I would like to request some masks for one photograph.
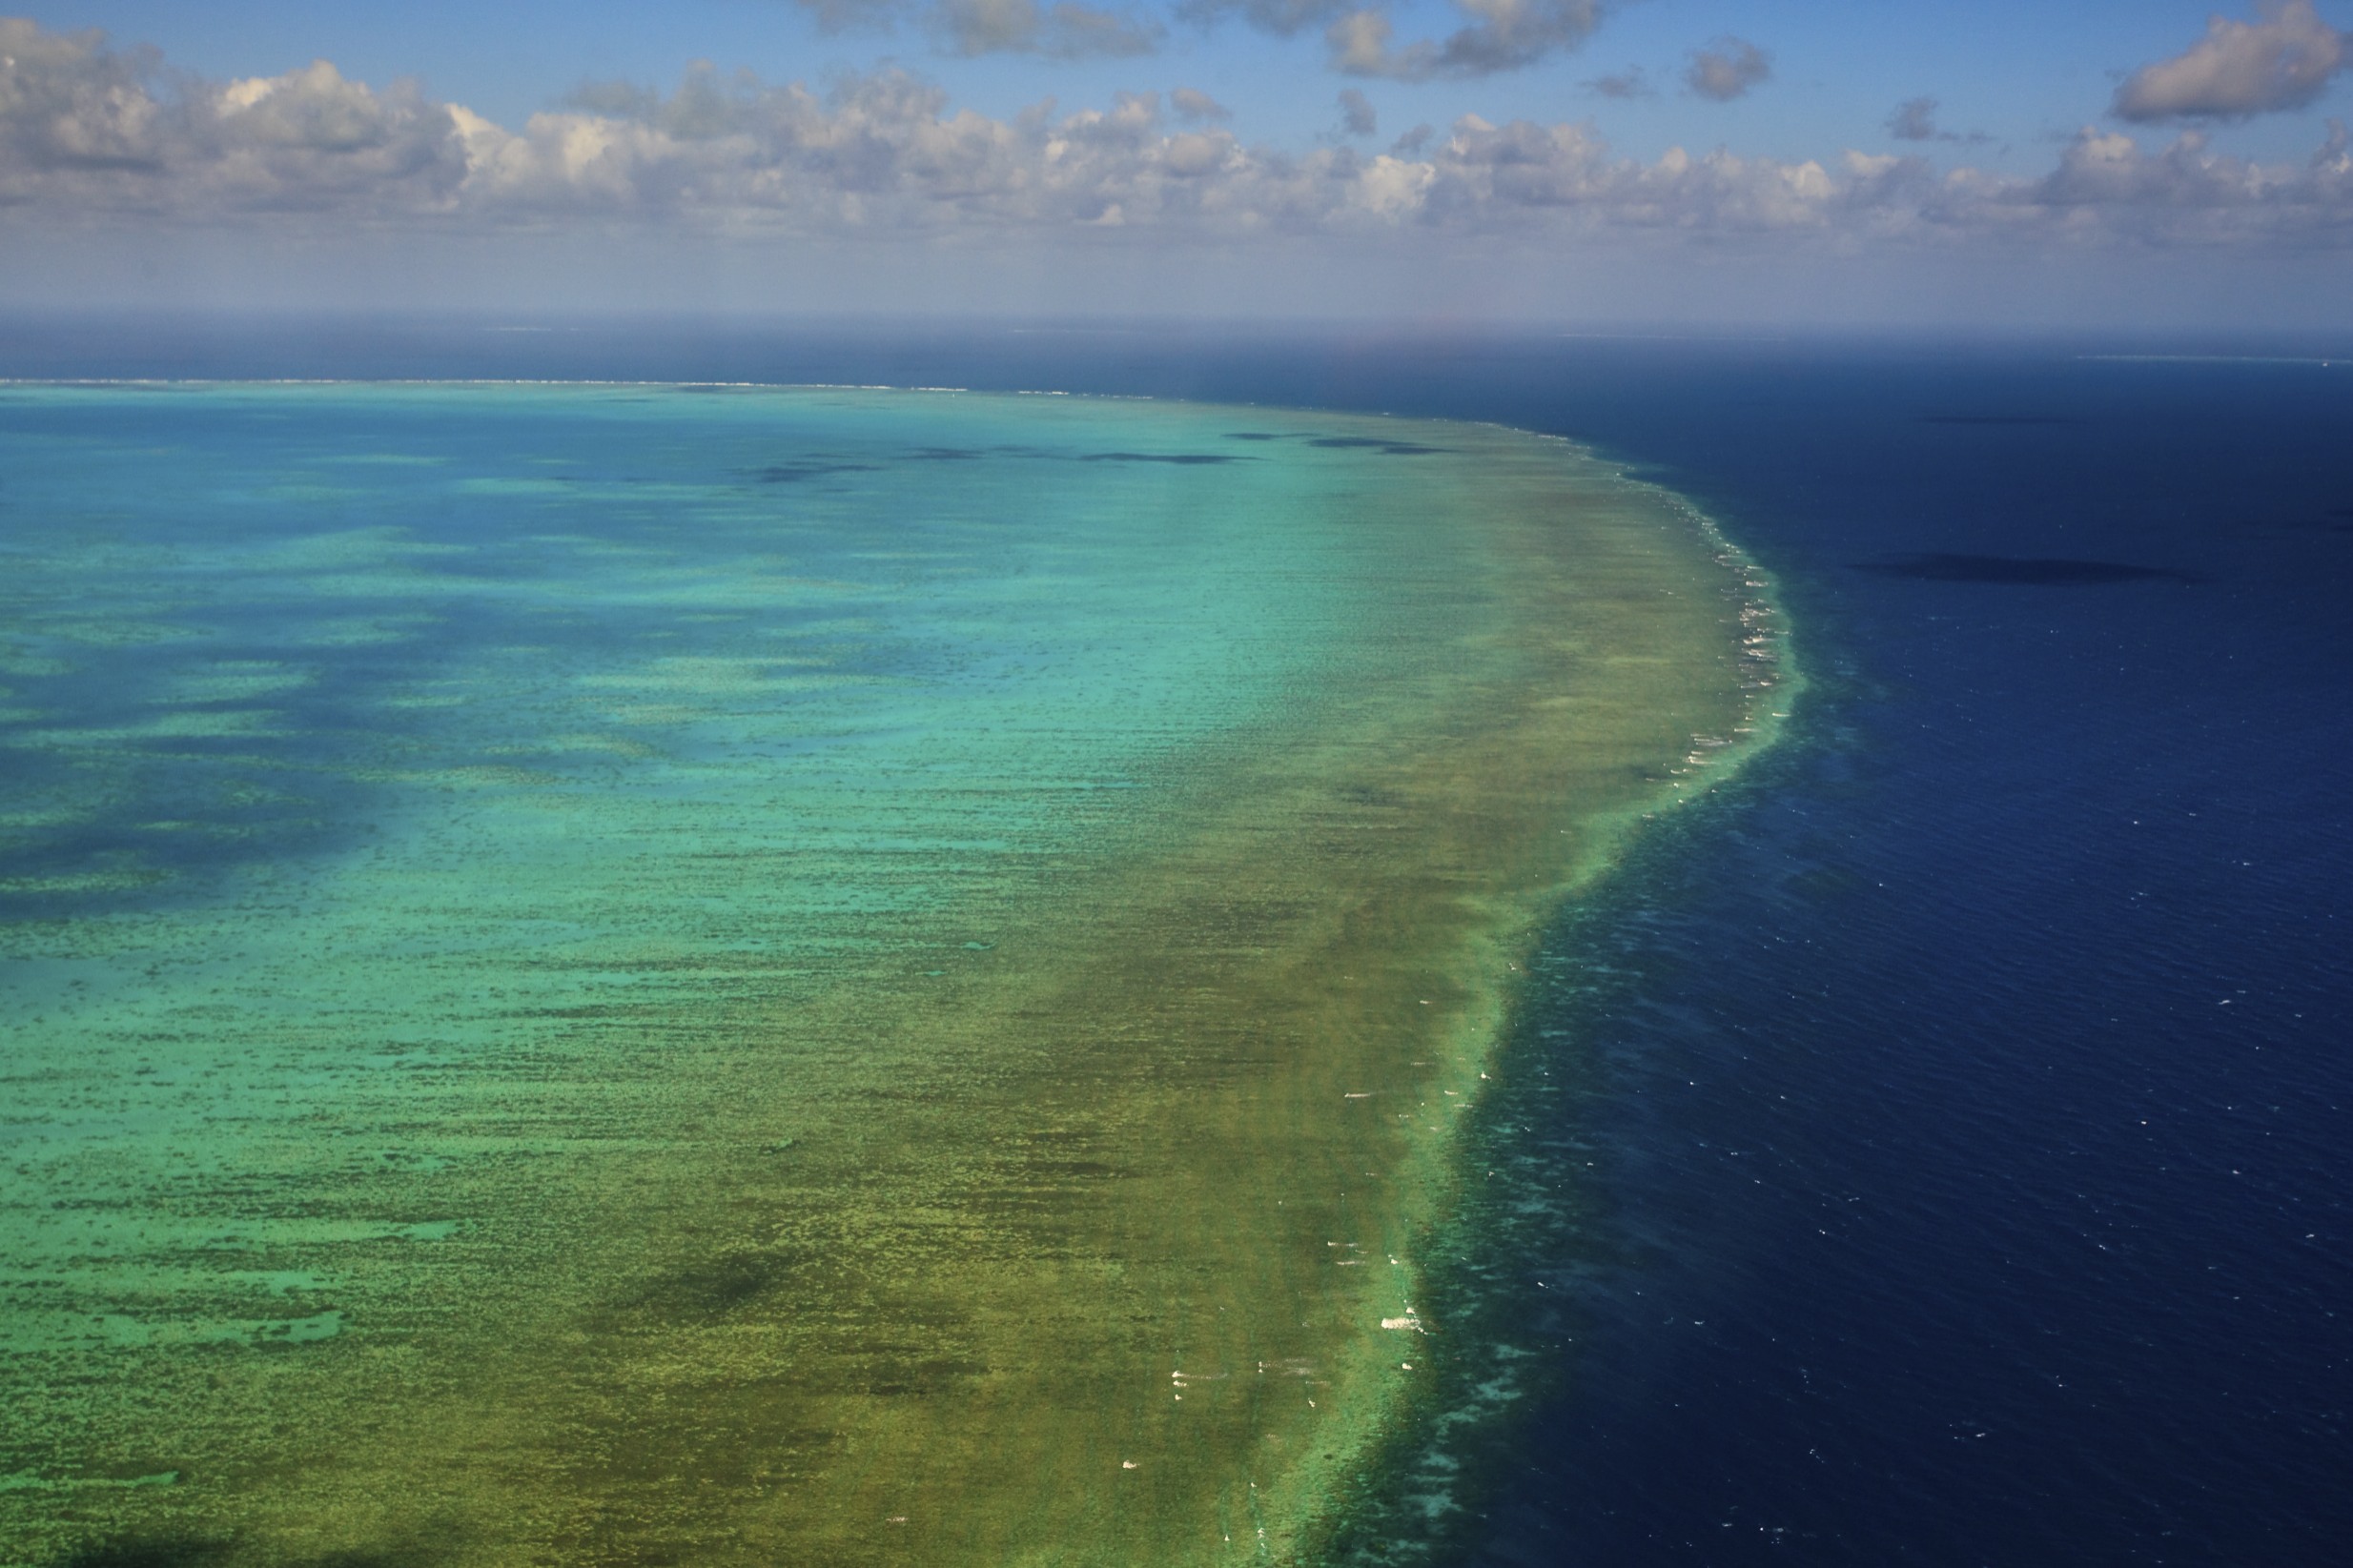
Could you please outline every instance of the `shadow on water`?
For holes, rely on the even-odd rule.
[[[670,1320],[711,1321],[768,1297],[786,1286],[808,1259],[792,1252],[727,1252],[706,1262],[674,1271],[651,1281],[621,1303],[626,1308],[647,1312]]]
[[[2136,581],[2163,580],[2187,585],[2207,580],[2195,573],[2103,560],[2035,558],[1931,552],[1897,555],[1882,560],[1853,563],[1852,570],[1922,580],[2048,586],[2093,586]]]
[[[2011,426],[2065,426],[2086,424],[2089,420],[2075,417],[2034,415],[1931,415],[1919,417],[1919,423],[1940,425],[1993,427]]]

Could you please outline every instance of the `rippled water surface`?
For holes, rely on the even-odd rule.
[[[1320,1550],[1435,1369],[1416,1349],[1430,1235],[1535,927],[1644,810],[1671,809],[1775,728],[1783,660],[1762,581],[1686,503],[1560,441],[1488,426],[1174,402],[699,384],[120,383],[15,387],[0,408],[8,498],[6,1005],[12,1015],[0,1544],[28,1561],[427,1562],[1252,1560]]]
[[[1476,417],[1576,436],[1697,499],[1777,577],[1812,682],[1790,743],[1702,809],[1644,834],[1617,878],[1557,924],[1480,1124],[1435,1315],[1445,1385],[1391,1452],[1344,1550],[1358,1559],[1550,1563],[2328,1562],[2353,1521],[2347,1192],[2353,988],[2346,966],[2348,591],[2353,580],[2353,372],[2337,362],[2108,359],[2077,349],[1515,342],[1177,341],[1138,336],[662,336],[579,334],[502,363],[508,373],[705,376],[1064,387]],[[322,334],[269,351],[153,340],[93,367],[303,373],[360,353],[403,375],[485,352],[456,333],[359,338]],[[59,339],[12,351],[27,374],[103,354]]]

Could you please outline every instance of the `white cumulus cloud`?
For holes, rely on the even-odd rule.
[[[2111,111],[2124,120],[2141,122],[2184,118],[2232,119],[2302,107],[2316,100],[2353,55],[2346,35],[2319,18],[2311,0],[2274,0],[2261,8],[2259,21],[2248,23],[2214,15],[2204,38],[2179,55],[2143,67],[2125,81],[2117,92]]]
[[[446,200],[464,183],[469,170],[464,140],[451,108],[425,100],[413,84],[398,83],[380,92],[347,79],[324,60],[280,76],[195,86],[178,94],[160,94],[153,86],[162,63],[151,51],[112,51],[96,33],[50,34],[27,20],[0,19],[0,203],[51,200],[81,208],[359,207],[397,211]]]
[[[1648,161],[1618,154],[1592,125],[1461,117],[1444,132],[1419,126],[1376,156],[1340,142],[1294,152],[1240,140],[1198,90],[1115,93],[1107,106],[1065,112],[1046,103],[999,118],[953,106],[940,87],[897,70],[842,78],[824,92],[700,66],[665,95],[625,86],[594,86],[513,128],[400,84],[374,89],[321,62],[281,75],[216,83],[169,71],[152,51],[112,50],[100,36],[0,21],[0,205],[14,210],[0,243],[66,224],[279,226],[281,232],[703,235],[747,241],[788,236],[1024,235],[1038,243],[1252,245],[1270,235],[1404,247],[1418,235],[1464,236],[1545,250],[1612,236],[1742,237],[1781,247],[1998,243],[2353,246],[2353,156],[2341,125],[2307,161],[2271,165],[2220,154],[2195,131],[2155,150],[2129,134],[2087,128],[2039,179],[1867,153],[1794,160],[1673,149]],[[1370,100],[1341,103],[1370,133]]]

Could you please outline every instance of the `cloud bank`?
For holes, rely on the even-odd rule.
[[[2206,37],[2180,55],[2143,67],[2124,82],[2116,94],[2111,112],[2124,120],[2142,123],[2177,119],[2235,119],[2302,107],[2316,100],[2353,56],[2347,37],[2319,18],[2311,0],[2275,0],[2261,9],[2261,20],[2247,24],[2217,15],[2210,19]]]
[[[1985,243],[2338,247],[2353,240],[2353,161],[2342,125],[2305,163],[2271,165],[2223,156],[2194,131],[2153,152],[2129,135],[2085,129],[2039,179],[1863,153],[1794,161],[1673,149],[1652,161],[1619,156],[1589,124],[1493,123],[1466,114],[1442,132],[1420,127],[1380,155],[1335,144],[1297,153],[1244,142],[1221,123],[1222,109],[1199,92],[1120,93],[1108,108],[1061,112],[1045,103],[1001,119],[952,107],[940,88],[894,70],[843,79],[825,92],[698,69],[666,96],[608,85],[512,130],[400,82],[377,90],[322,62],[282,75],[215,83],[170,73],[151,51],[112,50],[97,33],[51,33],[28,22],[0,22],[0,200],[19,233],[82,225],[279,225],[466,234],[639,232],[731,236],[966,234],[1221,243],[1296,234],[1358,246],[1467,235],[1542,250],[1579,237],[1652,236],[1703,245],[1758,239],[1837,248]]]

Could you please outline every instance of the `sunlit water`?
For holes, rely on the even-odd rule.
[[[2353,858],[2343,692],[2353,506],[2353,378],[2304,344],[2252,345],[2249,359],[2114,359],[2159,344],[1891,344],[1476,336],[1378,339],[1340,333],[804,329],[685,323],[571,323],[518,335],[469,322],[16,323],[0,343],[0,368],[21,376],[527,376],[1045,387],[1489,420],[1573,437],[1700,501],[1775,572],[1812,679],[1789,739],[1703,809],[1654,824],[1618,871],[1552,924],[1462,1159],[1461,1205],[1425,1251],[1433,1383],[1353,1490],[1344,1560],[1539,1564],[2333,1562],[2353,1524],[2347,1166],[2353,988],[2342,952]]]
[[[1695,794],[1772,730],[1781,659],[1759,580],[1687,506],[1562,443],[1483,427],[1140,402],[724,386],[17,386],[0,399],[0,650],[7,1113],[0,1537],[21,1561],[1249,1561],[1327,1540],[1381,1436],[1415,1407],[1425,1255],[1539,920],[1614,852],[1623,824]]]

